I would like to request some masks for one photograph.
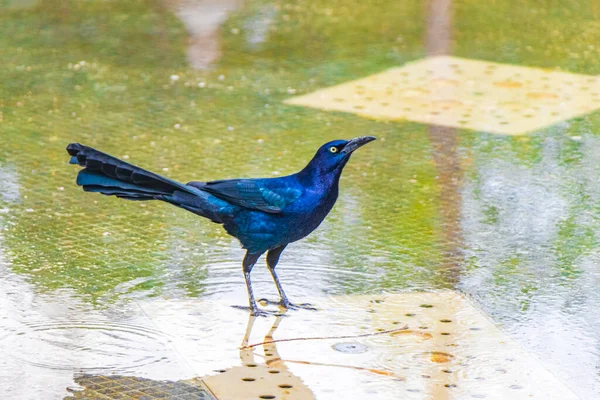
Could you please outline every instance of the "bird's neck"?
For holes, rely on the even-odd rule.
[[[301,171],[297,175],[298,180],[303,186],[307,187],[320,188],[325,190],[330,189],[337,188],[343,167],[342,165],[332,170],[328,170],[317,164],[311,162]]]

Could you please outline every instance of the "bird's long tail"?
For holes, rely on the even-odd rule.
[[[217,222],[222,222],[215,206],[208,201],[207,194],[195,188],[169,179],[123,161],[87,146],[76,143],[72,143],[67,146],[67,151],[71,157],[70,163],[86,167],[80,171],[77,177],[77,184],[83,187],[84,191],[101,193],[105,195],[113,195],[120,198],[131,200],[163,200],[188,210]]]

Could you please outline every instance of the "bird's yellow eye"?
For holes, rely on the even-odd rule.
[[[336,153],[338,152],[338,148],[334,146],[330,147],[329,151],[332,153]]]

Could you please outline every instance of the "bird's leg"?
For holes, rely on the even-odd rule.
[[[243,271],[247,288],[250,311],[252,316],[267,316],[267,313],[258,309],[254,296],[251,283],[251,279],[250,274],[253,267],[261,254],[256,254],[247,252],[244,258],[243,263]]]
[[[291,303],[289,301],[281,285],[277,274],[274,268],[269,267],[269,270],[275,283],[280,296],[280,304],[286,308],[290,308]]]
[[[280,305],[288,309],[298,309],[302,308],[304,309],[317,310],[308,303],[298,305],[291,303],[288,299],[284,291],[280,282],[277,274],[275,268],[279,260],[280,256],[282,252],[286,246],[285,245],[271,250],[267,253],[267,266],[270,272],[275,283],[280,296]]]

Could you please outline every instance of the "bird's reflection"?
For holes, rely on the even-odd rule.
[[[240,359],[242,365],[219,371],[218,375],[211,376],[204,378],[203,382],[217,398],[238,399],[254,398],[265,399],[285,398],[290,399],[315,399],[316,397],[300,378],[292,374],[278,353],[277,344],[273,340],[274,334],[286,313],[277,314],[274,322],[264,338],[262,344],[249,346],[249,340],[256,318],[255,316],[249,315],[246,331],[240,347]],[[255,347],[261,347],[265,357],[256,356]]]

